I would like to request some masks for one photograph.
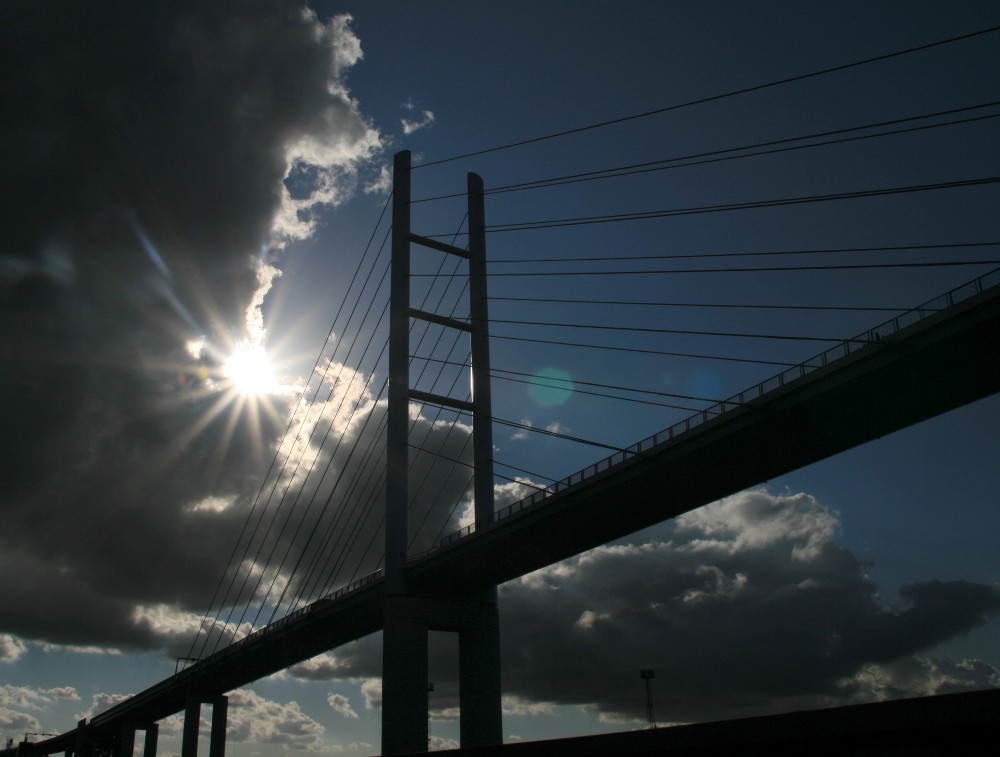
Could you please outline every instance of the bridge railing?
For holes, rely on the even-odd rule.
[[[238,652],[243,647],[286,626],[290,623],[353,592],[366,587],[374,583],[382,577],[384,571],[380,569],[352,582],[286,615],[274,622],[255,630],[243,637],[232,642],[222,649],[190,666],[183,668],[177,675],[189,674],[197,666],[210,660]]]
[[[729,398],[716,403],[618,452],[496,511],[494,521],[499,521],[536,506],[550,497],[564,492],[630,459],[692,430],[732,410],[752,403],[796,380],[824,367],[870,345],[884,341],[901,330],[917,323],[927,317],[981,293],[988,287],[1000,284],[1000,268],[994,270],[871,328],[856,337],[848,339]],[[474,533],[476,529],[473,523],[442,538],[436,547],[413,557],[417,558],[450,545]]]

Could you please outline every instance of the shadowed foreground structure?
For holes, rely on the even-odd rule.
[[[988,690],[768,716],[603,735],[504,745],[500,747],[452,750],[445,754],[476,756],[533,757],[570,754],[580,757],[668,754],[675,755],[737,754],[882,755],[945,755],[986,753],[1000,731],[1000,690]]]

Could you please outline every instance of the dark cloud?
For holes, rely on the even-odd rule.
[[[511,692],[532,700],[594,704],[603,712],[642,716],[638,669],[656,668],[656,703],[662,720],[689,721],[850,701],[864,695],[850,682],[864,665],[902,660],[984,622],[984,613],[996,609],[1000,595],[995,588],[963,583],[914,585],[905,591],[913,606],[905,609],[886,608],[860,560],[836,542],[837,517],[806,495],[778,496],[753,490],[682,516],[658,540],[605,547],[505,586],[502,595],[506,649],[505,685]]]
[[[925,660],[920,653],[985,622],[985,615],[1000,608],[998,588],[965,582],[913,584],[902,589],[903,607],[883,605],[863,563],[836,541],[839,518],[806,494],[779,496],[751,490],[690,513],[636,538],[600,548],[501,586],[501,625],[504,692],[522,703],[577,704],[615,721],[645,720],[645,694],[638,670],[653,667],[656,714],[661,722],[689,722],[1000,685],[1000,673],[982,661]],[[334,657],[300,672],[307,677],[379,676],[380,652],[377,638],[337,651]],[[432,645],[431,669],[436,671],[435,706],[445,709],[456,704],[454,649]]]
[[[284,471],[261,485],[260,477],[271,459],[250,443],[255,434],[203,427],[176,450],[168,438],[147,442],[141,433],[108,444],[134,446],[120,451],[132,464],[101,467],[92,474],[101,480],[90,501],[94,508],[74,519],[60,510],[33,508],[31,500],[8,507],[8,521],[17,532],[41,535],[12,546],[0,559],[0,594],[6,607],[5,626],[23,637],[70,645],[100,644],[146,648],[164,646],[172,656],[187,656],[200,623],[192,611],[202,611],[221,576],[231,588],[220,624],[203,628],[204,649],[212,650],[220,633],[225,638],[268,620],[270,607],[260,616],[255,608],[264,595],[285,605],[314,598],[377,569],[384,539],[378,508],[385,459],[376,452],[384,445],[385,404],[365,390],[363,374],[343,379],[329,395],[298,406],[291,426],[312,429],[280,447],[276,457]],[[412,551],[418,552],[458,527],[468,508],[468,477],[451,475],[455,462],[470,457],[470,428],[420,416],[412,419],[412,438],[444,455],[414,454],[410,471]],[[247,521],[252,535],[238,546],[239,559],[225,572],[236,538]],[[185,401],[176,412],[190,412],[193,425],[208,408]],[[217,393],[206,395],[204,404],[221,400]],[[228,411],[211,423],[226,425]],[[248,573],[247,565],[270,567]],[[256,597],[248,614],[241,607]],[[258,491],[266,492],[255,509]],[[87,540],[79,539],[82,522]],[[225,440],[225,453],[215,448]]]
[[[352,191],[357,175],[380,150],[380,137],[349,96],[343,77],[362,54],[346,16],[321,21],[302,3],[235,0],[206,4],[192,0],[142,2],[91,0],[61,3],[8,3],[0,33],[0,71],[6,114],[0,127],[0,158],[8,191],[0,211],[0,407],[4,431],[0,445],[0,629],[52,642],[149,646],[160,643],[161,632],[132,620],[137,607],[165,603],[188,609],[206,604],[257,489],[291,405],[291,396],[269,398],[271,413],[252,413],[212,383],[228,350],[247,335],[247,308],[262,282],[258,277],[260,256],[310,232],[319,207],[340,202]],[[203,335],[217,351],[199,359],[189,354],[185,343]],[[282,180],[295,168],[310,178],[290,196]]]

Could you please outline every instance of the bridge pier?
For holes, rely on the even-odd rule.
[[[181,751],[182,757],[197,757],[197,751],[201,714],[201,703],[207,703],[213,705],[210,738],[209,757],[224,757],[225,751],[225,740],[228,717],[228,697],[224,696],[188,699],[185,709]],[[144,757],[154,757],[149,754],[144,754]]]
[[[121,726],[121,731],[118,743],[118,757],[132,757],[134,751],[135,739],[135,733],[136,729],[134,725],[126,723]]]
[[[143,757],[156,757],[158,737],[158,724],[154,723],[143,726],[137,726],[126,722],[122,727],[118,742],[118,748],[117,753],[118,757],[131,757],[134,753],[136,730],[144,730]]]
[[[462,747],[495,746],[502,743],[502,730],[498,608],[491,595],[472,601],[412,596],[391,596],[383,600],[382,754],[391,755],[426,751],[428,747],[428,631],[457,632],[459,643],[460,738]]]
[[[383,678],[382,701],[382,754],[387,755],[427,751],[428,745],[428,627],[418,615],[421,606],[411,596],[386,597],[383,603]]]
[[[228,697],[220,696],[212,700],[213,707],[210,737],[209,757],[225,757],[226,734],[228,719]]]
[[[495,746],[503,743],[501,699],[499,615],[498,606],[495,602],[478,605],[474,624],[459,632],[460,742],[463,748]]]
[[[76,729],[72,753],[76,757],[84,757],[92,752],[88,737],[86,727],[88,719],[84,718],[79,721]]]
[[[158,742],[158,732],[159,726],[155,723],[145,726],[145,731],[143,757],[156,757]]]
[[[181,749],[181,753],[182,757],[197,757],[197,744],[200,725],[201,700],[189,700],[185,707]]]

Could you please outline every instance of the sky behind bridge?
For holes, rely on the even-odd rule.
[[[170,674],[190,646],[211,601],[288,419],[333,423],[349,444],[375,438],[334,406],[347,395],[365,417],[379,418],[378,308],[388,171],[395,150],[413,151],[414,230],[462,243],[465,172],[485,178],[492,329],[494,414],[508,423],[494,428],[500,501],[545,485],[822,350],[997,266],[997,34],[993,32],[877,61],[873,59],[1000,25],[993,3],[526,3],[314,3],[305,14],[296,3],[73,3],[8,3],[3,35],[5,205],[0,253],[3,433],[0,551],[0,735],[59,731]],[[768,482],[756,489],[501,588],[506,737],[512,740],[641,727],[646,711],[639,669],[653,667],[657,719],[675,723],[998,684],[996,397]],[[304,751],[368,753],[378,750],[380,648],[374,637],[232,694],[230,753],[272,755]],[[437,746],[457,738],[454,639],[435,634],[431,732]],[[427,543],[461,523],[465,478],[448,478],[424,456],[427,475],[445,486],[417,539]],[[323,352],[346,371],[329,396],[297,406],[332,323],[343,350]],[[462,455],[463,425],[426,409],[418,420],[423,447]],[[413,290],[451,308],[464,281],[416,277]],[[316,580],[336,585],[377,565],[378,554],[358,549],[351,565]],[[414,343],[429,371],[465,355]],[[658,113],[493,152],[483,150],[663,109]],[[346,316],[359,294],[377,305],[365,326]],[[179,726],[164,724],[160,751],[179,751]],[[331,449],[302,441],[305,452],[346,467]],[[230,617],[227,633],[245,632],[254,614]],[[371,287],[349,286],[354,270],[375,272]],[[441,259],[422,254],[415,271],[433,272]],[[445,365],[444,385],[463,374]]]

